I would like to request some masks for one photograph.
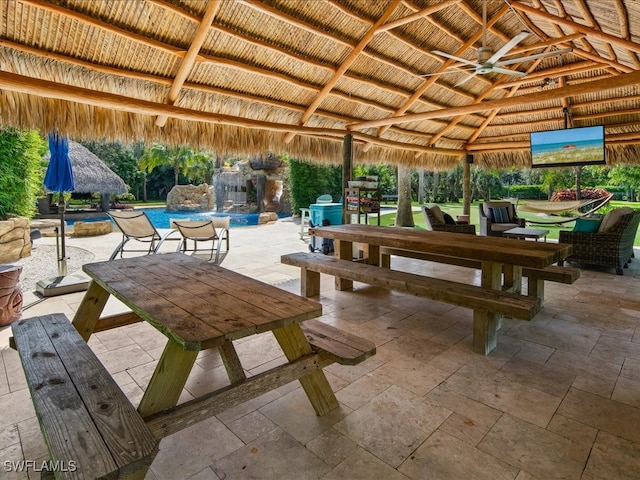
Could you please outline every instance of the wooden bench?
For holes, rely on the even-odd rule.
[[[157,453],[158,442],[134,407],[129,401],[110,375],[64,314],[57,313],[21,320],[12,324],[12,347],[16,348],[19,354],[42,433],[50,455],[51,465],[56,469],[55,478],[142,478]]]
[[[382,196],[381,194],[381,199],[385,202],[392,201],[397,202],[398,200],[398,195],[396,194],[383,194]]]
[[[365,263],[342,260],[335,257],[305,253],[294,253],[281,256],[281,263],[301,267],[301,294],[307,297],[320,295],[320,277],[321,273],[427,298],[468,308],[498,313],[509,317],[526,320],[531,320],[541,308],[539,299],[532,297],[441,279],[387,269]]]
[[[544,282],[549,281],[566,284],[573,284],[580,276],[580,270],[576,268],[553,265],[542,269],[522,267],[522,276],[528,278],[528,286],[527,295],[540,299],[542,306],[544,301]],[[481,261],[450,256],[440,255],[395,248],[385,247],[381,247],[380,251],[382,267],[390,268],[390,255],[406,257],[470,268],[481,269]]]

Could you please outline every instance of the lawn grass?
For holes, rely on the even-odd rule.
[[[549,222],[551,217],[542,217],[533,212],[518,211],[518,216],[527,220],[527,226],[531,228],[538,228],[550,231],[546,239],[558,240],[560,230],[572,230],[574,226],[575,222],[573,221],[559,225],[557,224],[546,224],[532,223],[537,221],[544,222]],[[443,212],[447,212],[454,218],[462,213],[463,208],[462,203],[438,203]],[[380,225],[393,226],[395,223],[395,210],[390,210],[386,211],[383,209],[380,219]],[[482,202],[472,202],[470,210],[470,222],[476,226],[476,231],[479,232],[479,209],[478,205]],[[419,205],[415,203],[413,215],[415,227],[419,229],[426,229],[426,223],[421,211],[416,209]],[[638,202],[616,201],[611,201],[609,209],[616,208],[623,206],[628,206],[634,209],[639,209],[640,205]],[[636,234],[634,245],[640,246],[640,228]],[[374,224],[378,221],[375,216],[370,216],[369,223]]]

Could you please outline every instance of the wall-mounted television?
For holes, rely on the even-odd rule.
[[[605,164],[605,141],[604,126],[595,126],[536,132],[530,133],[530,143],[532,163],[532,168],[547,167],[560,167],[601,164]]]

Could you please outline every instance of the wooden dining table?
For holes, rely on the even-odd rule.
[[[224,268],[181,253],[166,253],[88,264],[82,268],[92,281],[74,317],[73,324],[86,341],[93,333],[141,321],[147,322],[166,337],[166,345],[137,409],[156,436],[160,438],[213,415],[223,410],[292,381],[298,379],[318,415],[323,415],[339,405],[322,369],[321,360],[314,353],[300,326],[300,322],[322,315],[321,304]],[[218,348],[231,384],[204,396],[176,406],[199,351]],[[270,331],[274,334],[287,359],[285,363],[266,372],[247,378],[233,344],[233,340]],[[132,311],[100,318],[104,306],[112,294]]]
[[[515,239],[489,236],[475,236],[464,234],[358,224],[345,224],[317,227],[309,230],[310,235],[334,240],[335,255],[342,259],[356,260],[376,265],[381,265],[380,248],[385,247],[428,253],[437,255],[481,261],[481,286],[497,290],[510,290],[520,294],[523,267],[542,269],[568,257],[571,253],[573,247],[567,244],[519,241]],[[495,333],[499,327],[501,317],[496,313],[474,310],[474,325],[484,324],[487,330]],[[352,289],[353,281],[346,279],[336,278],[336,290]],[[484,349],[491,349],[494,345],[487,345]],[[358,250],[354,250],[354,244],[359,244]]]

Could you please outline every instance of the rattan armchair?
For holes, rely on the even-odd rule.
[[[442,231],[446,232],[470,234],[475,235],[475,225],[470,224],[450,223],[446,222],[443,213],[437,205],[432,205],[430,206],[422,206],[421,210],[425,219],[426,223],[428,229],[434,231]]]
[[[519,227],[525,227],[526,224],[525,219],[519,218],[514,204],[508,201],[490,201],[479,204],[479,215],[480,235],[497,236],[501,236],[504,231]],[[497,217],[500,213],[503,218]]]
[[[559,242],[571,244],[573,248],[572,254],[567,259],[568,261],[592,265],[615,267],[617,275],[623,275],[623,270],[634,256],[633,247],[636,234],[640,220],[640,210],[633,210],[629,213],[625,213],[610,227],[603,231],[593,232],[559,231]],[[612,215],[616,211],[611,211],[607,215]],[[606,218],[602,222],[604,227]]]

